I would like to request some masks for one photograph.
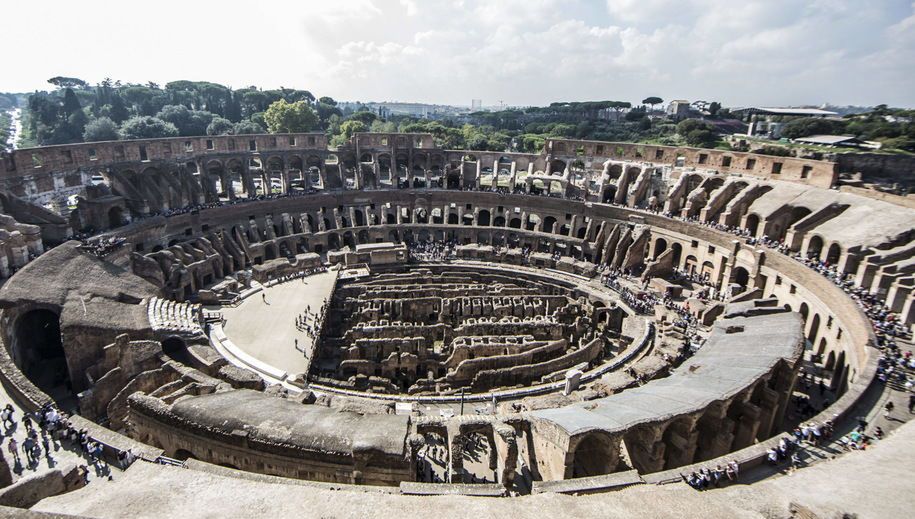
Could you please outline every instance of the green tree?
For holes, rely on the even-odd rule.
[[[264,128],[257,123],[249,120],[242,120],[234,125],[234,134],[239,135],[243,135],[260,134],[265,133]]]
[[[361,132],[365,132],[367,128],[365,124],[361,121],[355,120],[348,120],[341,123],[340,128],[341,131],[340,134],[347,139],[351,138],[353,134]]]
[[[120,94],[116,93],[111,96],[111,103],[110,108],[108,111],[109,116],[115,123],[120,124],[127,119],[130,115],[125,103]]]
[[[369,125],[377,119],[377,115],[371,112],[367,111],[357,111],[348,117],[348,119],[353,120],[360,121],[366,125]]]
[[[206,132],[207,135],[230,135],[234,133],[234,124],[228,119],[220,117],[215,117],[207,127]]]
[[[663,103],[663,99],[659,97],[653,96],[646,98],[642,100],[642,104],[649,105],[654,109],[655,106],[659,104]]]
[[[123,123],[120,130],[123,139],[140,139],[170,137],[174,137],[179,135],[178,129],[173,124],[158,118],[149,116],[134,116]]]
[[[82,110],[82,107],[74,91],[70,88],[65,88],[64,94],[63,109],[65,116],[69,117],[75,113]]]
[[[715,102],[711,102],[708,109],[710,115],[713,117],[717,116],[722,108],[720,103],[716,101]]]
[[[108,117],[100,117],[93,120],[86,125],[83,135],[83,140],[86,142],[103,141],[118,140],[120,136],[117,125],[113,120]]]
[[[197,136],[207,134],[207,128],[212,121],[215,115],[207,111],[195,110],[190,110],[186,107],[182,105],[165,105],[156,115],[156,117],[172,124],[177,128],[180,136]]]
[[[819,118],[799,118],[786,122],[782,128],[781,134],[786,138],[793,139],[814,135],[829,134],[840,134],[845,132],[847,127],[851,127],[852,125],[843,120],[835,120]]]
[[[287,133],[308,132],[317,126],[317,117],[311,107],[303,100],[290,103],[281,99],[272,103],[267,109],[264,115],[264,119],[267,124],[268,131],[271,133]]]
[[[47,82],[59,87],[62,88],[84,88],[88,87],[88,83],[78,78],[58,76],[51,78]]]
[[[686,119],[677,124],[677,133],[685,140],[688,145],[696,147],[709,147],[714,145],[717,139],[714,126],[704,121],[696,119]]]

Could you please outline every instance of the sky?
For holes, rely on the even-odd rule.
[[[73,76],[95,83],[106,77],[126,82],[163,84],[178,79],[213,81],[233,87],[296,88],[346,101],[403,101],[463,105],[480,98],[484,105],[544,105],[554,101],[623,100],[635,103],[650,95],[673,99],[720,101],[726,106],[867,105],[915,106],[915,3],[911,0],[301,0],[203,0],[107,1],[11,0],[3,4],[0,25],[4,55],[0,78],[0,92],[19,92],[51,88],[45,81],[52,76]]]

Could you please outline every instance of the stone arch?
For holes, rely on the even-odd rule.
[[[841,255],[842,251],[841,246],[837,242],[833,242],[828,248],[825,260],[831,265],[837,264]]]
[[[760,222],[760,217],[754,213],[748,214],[746,219],[745,228],[751,236],[756,236],[758,231],[758,227]]]
[[[189,450],[183,449],[177,449],[174,454],[174,459],[181,461],[186,461],[189,459],[194,459],[194,460],[198,459],[196,455],[192,454],[194,453]]]
[[[820,318],[819,314],[815,314],[811,320],[811,324],[807,334],[807,339],[812,343],[814,342],[818,335],[820,323]]]
[[[552,233],[556,231],[555,227],[557,221],[555,217],[551,216],[544,217],[543,224],[541,230],[546,233]]]
[[[668,245],[666,240],[663,238],[659,238],[655,241],[653,255],[653,259],[656,259],[667,250]]]
[[[821,254],[824,243],[823,239],[818,235],[813,235],[809,240],[806,252],[806,257],[809,259],[819,259]]]
[[[35,308],[24,313],[15,321],[14,332],[15,341],[12,353],[18,367],[39,389],[52,396],[72,396],[72,389],[69,362],[64,349],[60,326],[60,316],[58,311],[46,308]],[[62,395],[61,388],[68,389]]]
[[[683,248],[681,244],[675,241],[671,246],[672,253],[673,257],[673,262],[675,266],[679,267],[682,256],[682,250]]]
[[[108,214],[108,220],[109,228],[113,229],[121,226],[126,223],[124,217],[123,213],[123,209],[119,206],[114,206],[109,209]]]
[[[161,342],[163,353],[174,360],[185,364],[189,364],[188,360],[187,347],[185,341],[178,337],[169,337]]]
[[[744,288],[748,286],[750,275],[746,268],[739,266],[734,269],[733,279],[735,283],[739,285]]]
[[[511,228],[520,229],[521,227],[521,219],[517,217],[513,217],[509,222],[508,226]]]
[[[534,231],[541,222],[541,218],[537,214],[531,213],[528,217],[528,221],[525,228],[529,231]]]
[[[485,209],[479,211],[477,221],[477,225],[484,226],[489,226],[491,220],[489,211]]]
[[[595,476],[609,474],[616,470],[619,460],[619,441],[604,433],[598,432],[593,432],[588,434],[578,442],[572,454],[571,471],[569,475],[573,478]]]

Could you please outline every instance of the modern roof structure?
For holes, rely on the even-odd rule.
[[[807,108],[792,108],[770,107],[747,107],[733,110],[732,113],[740,115],[747,114],[779,115],[786,116],[824,117],[838,116],[838,113],[821,109]]]

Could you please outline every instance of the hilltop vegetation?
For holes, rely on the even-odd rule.
[[[660,97],[647,97],[636,107],[625,101],[554,102],[547,106],[475,112],[432,120],[403,115],[381,116],[361,105],[342,107],[331,97],[317,97],[309,91],[285,88],[266,90],[250,87],[235,89],[205,81],[174,81],[161,86],[154,83],[127,84],[107,79],[94,86],[78,78],[56,77],[48,81],[56,88],[30,94],[23,112],[23,146],[140,138],[319,131],[326,133],[332,146],[339,146],[357,132],[430,132],[438,144],[450,149],[538,152],[547,138],[565,138],[711,147],[727,147],[721,137],[739,130],[743,123],[730,117],[730,113],[717,102],[709,103],[703,117],[677,122],[654,108],[664,103]],[[880,140],[886,149],[915,150],[915,125],[911,123],[913,112],[880,106],[870,112],[846,115],[843,119],[797,119],[784,125],[784,136],[792,138],[824,133],[853,134],[865,140]],[[0,106],[18,102],[17,97],[0,95]]]

